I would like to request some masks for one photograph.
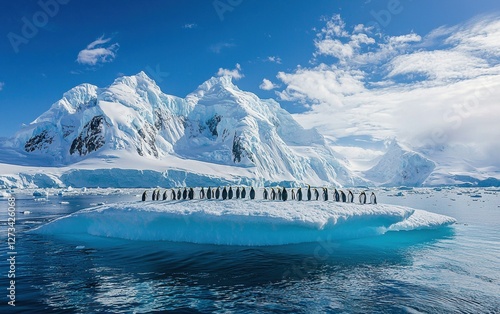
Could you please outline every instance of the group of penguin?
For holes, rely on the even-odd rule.
[[[263,188],[263,200],[276,200],[287,201],[289,197],[293,200],[301,201],[306,200],[308,201],[320,199],[320,193],[317,188],[311,188],[310,185],[304,193],[301,188],[296,189],[276,188]],[[209,187],[206,189],[202,187],[199,193],[199,199],[244,199],[246,198],[247,192],[245,187],[233,189],[232,187],[214,188]],[[193,188],[173,189],[170,190],[170,200],[193,200],[195,192]],[[349,189],[347,194],[340,190],[334,189],[332,196],[334,201],[341,202],[354,203],[354,194]],[[161,190],[158,188],[152,192],[151,200],[155,201],[168,199],[169,190],[165,190],[161,196]],[[323,201],[329,201],[329,193],[327,188],[323,186],[321,194]],[[367,196],[364,191],[359,194],[359,204],[367,204]],[[370,204],[377,204],[377,198],[373,191],[370,196]],[[256,191],[252,186],[248,194],[250,199],[255,199]],[[148,192],[144,191],[142,195],[142,201],[146,201],[148,197]]]

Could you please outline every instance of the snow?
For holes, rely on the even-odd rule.
[[[149,187],[156,186],[246,184],[261,186],[267,184],[333,186],[415,186],[458,185],[487,186],[500,185],[498,168],[484,162],[474,167],[463,160],[463,156],[482,157],[481,152],[464,150],[462,146],[445,147],[441,150],[417,151],[393,140],[393,144],[385,147],[386,140],[362,136],[347,138],[325,138],[320,130],[304,128],[273,99],[260,99],[257,95],[239,89],[228,76],[210,78],[184,98],[165,94],[143,71],[136,75],[119,77],[109,86],[102,88],[89,84],[81,84],[64,93],[63,97],[31,123],[19,130],[13,138],[0,142],[0,188],[40,188],[73,186],[78,187]]]
[[[250,200],[192,200],[190,201],[156,201],[117,203],[86,209],[55,220],[34,230],[36,233],[58,235],[77,234],[145,241],[167,241],[227,245],[262,246],[314,242],[320,239],[342,240],[378,236],[387,232],[391,232],[438,228],[450,225],[456,221],[452,218],[406,207],[385,204],[367,205],[314,201],[309,202]]]

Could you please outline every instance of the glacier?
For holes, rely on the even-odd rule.
[[[305,129],[273,99],[261,99],[255,94],[239,89],[229,76],[212,77],[183,98],[163,93],[157,83],[141,71],[137,75],[119,77],[110,85],[102,88],[88,83],[79,85],[69,90],[45,112],[29,124],[22,127],[12,138],[0,140],[0,188],[107,187],[130,188],[164,186],[190,186],[240,184],[259,186],[276,185],[289,187],[310,184],[317,186],[351,187],[370,186],[437,186],[441,185],[484,186],[500,185],[498,170],[491,166],[473,167],[461,159],[465,151],[459,147],[444,147],[441,152],[434,150],[418,152],[393,139],[391,144],[380,150],[380,139],[370,138],[338,139],[326,138],[316,129]],[[357,169],[355,156],[371,168]]]
[[[372,205],[368,204],[338,203],[317,201],[303,202],[290,201],[246,200],[233,200],[145,201],[115,203],[81,210],[50,222],[32,231],[40,234],[62,236],[89,236],[115,238],[138,241],[164,241],[206,244],[248,246],[266,246],[316,242],[322,239],[337,241],[380,236],[389,232],[398,232],[425,229],[436,229],[455,224],[455,219],[445,216],[407,207],[383,204]]]
[[[262,186],[267,183],[290,185],[301,183],[341,186],[366,185],[366,180],[349,170],[349,162],[330,148],[321,134],[316,129],[304,129],[275,100],[258,98],[255,94],[241,90],[233,84],[231,76],[213,77],[202,84],[193,92],[182,98],[165,94],[143,71],[136,75],[117,78],[110,86],[102,88],[89,84],[78,85],[64,94],[62,99],[53,104],[50,109],[16,133],[14,137],[0,144],[0,187],[34,187],[95,186],[136,187],[197,183],[251,183]]]

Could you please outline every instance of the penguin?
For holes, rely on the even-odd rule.
[[[181,189],[178,189],[177,194],[177,200],[181,200],[182,194]]]
[[[240,189],[238,186],[235,193],[235,198],[238,199],[240,198]]]
[[[349,203],[353,203],[354,201],[354,197],[353,193],[349,190],[348,197],[348,201]]]
[[[377,204],[377,199],[375,194],[373,193],[375,192],[372,192],[370,198],[370,203],[373,204]]]
[[[341,201],[345,203],[346,201],[346,195],[341,189],[340,194]]]
[[[300,188],[298,188],[296,197],[297,199],[297,201],[302,201],[302,189]]]
[[[315,200],[317,201],[319,198],[319,193],[317,189],[315,188],[314,187],[314,192]]]
[[[152,195],[152,201],[155,201],[156,199],[156,190],[153,190]]]
[[[147,191],[145,190],[142,195],[142,201],[146,201],[147,195]]]
[[[199,194],[200,198],[200,199],[204,199],[205,195],[205,192],[203,186],[200,191],[200,196]]]
[[[325,186],[323,189],[323,199],[324,201],[328,201],[328,190]]]
[[[161,190],[159,189],[157,189],[156,194],[156,200],[159,201],[160,200],[160,196]]]
[[[251,200],[255,199],[255,193],[256,195],[255,191],[253,187],[251,187],[250,192],[250,199],[253,199]]]
[[[364,191],[362,192],[361,192],[359,196],[359,200],[360,204],[366,204],[366,195]]]
[[[228,195],[226,187],[224,187],[222,193],[222,199],[225,200],[226,200]]]
[[[171,189],[171,198],[172,200],[176,200],[176,193],[174,189]]]
[[[307,200],[310,201],[312,197],[312,195],[311,190],[309,185],[308,184],[307,196]]]
[[[278,192],[277,193],[277,200],[282,200],[282,192],[280,188],[277,188]]]
[[[264,188],[263,193],[263,199],[267,200],[268,198],[268,192],[266,188]]]
[[[291,199],[294,200],[295,200],[295,190],[293,189],[291,189]]]
[[[207,198],[210,199],[212,198],[212,191],[210,187],[208,187],[207,192]]]
[[[333,194],[334,198],[334,201],[339,202],[340,200],[340,196],[336,188],[334,190],[334,196]]]
[[[194,198],[194,189],[191,187],[189,190],[188,194],[188,198],[191,200],[195,199]]]
[[[182,193],[182,196],[183,200],[186,200],[188,195],[187,196],[188,192],[186,188],[185,187]]]
[[[217,187],[216,191],[215,192],[215,198],[218,199],[219,199],[220,195],[220,187]]]
[[[276,192],[275,192],[274,188],[271,188],[270,198],[271,200],[275,200],[276,196]]]
[[[163,194],[163,200],[167,200],[167,194],[168,190],[165,190]]]
[[[241,198],[244,199],[245,199],[246,195],[246,190],[244,186],[241,191]],[[255,195],[255,190],[254,192],[254,197]]]
[[[285,187],[284,186],[282,193],[281,192],[281,197],[282,201],[286,201],[288,197],[288,193]]]
[[[229,187],[228,194],[228,199],[232,199],[233,197],[233,193],[234,195],[232,188],[233,187]]]

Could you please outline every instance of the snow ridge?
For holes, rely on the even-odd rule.
[[[259,182],[288,182],[337,185],[358,185],[367,183],[348,169],[346,161],[339,158],[327,145],[323,136],[313,129],[305,130],[273,99],[262,100],[252,93],[243,91],[233,84],[230,76],[213,77],[202,84],[193,92],[184,98],[168,95],[162,92],[156,83],[141,71],[136,75],[117,78],[109,87],[101,88],[88,84],[82,84],[70,90],[47,111],[30,124],[24,127],[4,145],[33,160],[32,166],[68,166],[95,162],[96,168],[107,168],[101,161],[103,155],[114,155],[116,168],[123,168],[119,161],[135,156],[142,163],[150,163],[169,168],[164,162],[172,157],[211,164],[216,168],[221,165],[234,167],[245,174],[242,180],[250,179]],[[196,167],[187,171],[201,173]]]

